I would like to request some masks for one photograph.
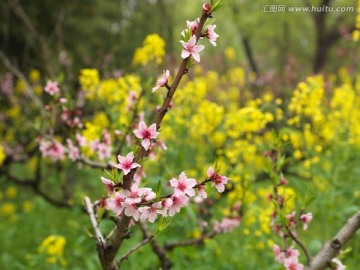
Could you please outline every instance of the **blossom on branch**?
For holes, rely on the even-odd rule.
[[[121,170],[123,170],[125,176],[126,175],[131,171],[129,170],[131,170],[138,167],[142,167],[137,163],[133,163],[134,156],[133,152],[130,152],[124,157],[120,155],[117,156],[119,163],[120,164],[112,164],[112,166]]]
[[[219,36],[217,33],[216,34],[214,30],[216,27],[216,25],[209,25],[206,30],[205,35],[206,37],[213,46],[217,46],[216,41]]]
[[[157,216],[161,211],[158,210],[161,208],[161,202],[155,202],[149,206],[145,206],[138,209],[141,213],[140,219],[143,221],[148,220],[153,223],[157,217]]]
[[[346,266],[342,264],[342,262],[337,258],[333,258],[331,262],[335,264],[335,268],[332,269],[337,270],[345,270],[346,268]]]
[[[189,199],[185,194],[176,195],[175,194],[171,196],[172,204],[169,208],[169,212],[168,215],[170,216],[174,216],[176,212],[177,213],[180,212],[180,209],[188,204],[189,200]]]
[[[58,82],[54,81],[48,81],[45,87],[44,88],[45,92],[46,92],[52,96],[60,91],[58,84]]]
[[[179,41],[182,43],[184,49],[182,50],[181,57],[184,59],[191,56],[193,57],[195,61],[200,62],[200,56],[199,52],[200,52],[205,49],[204,45],[196,45],[197,40],[195,35],[194,35],[190,37],[190,38],[187,42],[183,41]]]
[[[209,167],[207,171],[208,178],[209,177],[212,181],[212,186],[215,186],[218,192],[222,193],[225,189],[225,183],[226,185],[229,179],[228,177],[222,176],[216,173],[212,167]]]
[[[156,125],[154,122],[148,129],[144,121],[140,121],[139,126],[138,124],[138,129],[134,130],[134,133],[137,138],[143,139],[141,143],[145,150],[148,150],[151,142],[151,139],[155,139],[159,134],[160,133],[156,131]]]
[[[214,231],[218,233],[231,231],[240,225],[240,219],[239,217],[233,218],[225,217],[221,222],[217,221],[215,221],[214,227]]]
[[[303,223],[303,230],[306,230],[308,226],[308,225],[312,219],[313,217],[312,213],[305,213],[307,214],[302,214],[300,217],[300,219]]]
[[[188,20],[186,21],[187,25],[188,28],[191,29],[192,33],[192,35],[194,35],[198,27],[199,21],[201,19],[197,18],[196,20],[192,21],[188,21]]]
[[[211,13],[212,7],[210,3],[207,2],[203,4],[202,9],[205,14],[209,15]]]
[[[106,189],[109,195],[113,193],[115,184],[114,182],[104,177],[101,177],[101,180],[105,186]]]
[[[166,86],[167,86],[168,81],[170,74],[169,70],[165,70],[164,69],[163,74],[157,81],[156,86],[152,88],[152,92],[154,92],[160,88]]]
[[[197,184],[195,183],[197,183],[195,179],[189,178],[186,177],[185,172],[182,172],[179,176],[179,180],[178,180],[175,178],[171,179],[170,182],[171,185],[174,189],[174,194],[177,195],[187,195],[191,197],[195,196],[195,191],[193,187]]]

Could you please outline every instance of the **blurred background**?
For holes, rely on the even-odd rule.
[[[302,236],[313,254],[342,226],[348,217],[359,209],[360,197],[359,179],[360,145],[360,49],[359,45],[360,31],[359,0],[226,0],[226,5],[213,15],[219,36],[216,48],[207,43],[199,64],[195,66],[181,84],[172,109],[166,119],[161,135],[169,149],[154,160],[145,160],[143,165],[148,175],[143,183],[155,187],[158,179],[171,179],[185,169],[189,177],[203,178],[207,169],[216,160],[221,164],[221,173],[231,178],[223,199],[208,190],[214,199],[205,204],[184,210],[158,238],[161,243],[199,237],[203,233],[199,227],[199,213],[205,209],[207,221],[229,214],[227,206],[240,202],[244,210],[243,224],[234,232],[207,239],[203,245],[175,249],[169,253],[176,269],[284,269],[273,261],[272,245],[278,240],[270,231],[271,202],[266,199],[271,190],[272,184],[264,172],[266,162],[262,154],[273,146],[271,130],[277,130],[285,152],[290,159],[283,171],[291,186],[286,191],[292,208],[306,206],[314,213],[314,222]],[[2,0],[0,4],[0,163],[0,269],[100,269],[88,219],[83,210],[83,197],[88,194],[94,200],[106,195],[100,180],[103,171],[67,160],[58,162],[41,156],[38,138],[51,131],[55,139],[66,146],[66,138],[74,139],[76,133],[80,133],[89,140],[103,135],[103,130],[108,130],[115,145],[123,142],[116,132],[125,133],[131,126],[128,97],[132,90],[136,98],[143,97],[147,103],[139,102],[139,108],[149,120],[165,93],[150,96],[150,90],[163,70],[170,69],[172,77],[181,60],[180,32],[186,28],[186,20],[192,21],[201,15],[202,0],[78,0],[74,1],[22,0]],[[73,114],[81,110],[83,127],[66,127],[60,124],[62,116],[44,112],[36,103],[61,107],[42,90],[48,80],[57,80]],[[146,245],[125,263],[124,269],[158,269],[160,263]],[[344,263],[351,269],[357,269],[359,262],[360,243],[355,241],[344,249]],[[141,232],[134,230],[131,240],[126,241],[123,252],[143,239]],[[308,12],[293,7],[310,8],[334,7],[330,12]],[[154,47],[147,56],[135,52],[145,46]],[[85,157],[103,161],[88,149],[83,149]],[[101,226],[104,231],[110,230],[112,223],[106,219]],[[112,160],[118,154],[114,146]],[[151,34],[149,44],[143,41]]]

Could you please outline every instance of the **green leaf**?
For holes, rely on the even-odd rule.
[[[91,238],[93,238],[93,235],[88,228],[84,227],[84,230],[87,235]]]
[[[103,207],[97,207],[97,216],[98,222],[100,222],[102,218],[105,211],[105,208]]]
[[[156,187],[156,196],[157,198],[160,197],[162,189],[162,187],[161,180],[159,180]]]
[[[172,220],[171,218],[164,219],[166,218],[162,217],[161,218],[159,222],[158,229],[157,227],[157,232],[155,234],[162,232],[164,230],[171,224]]]

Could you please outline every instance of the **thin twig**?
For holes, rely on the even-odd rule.
[[[38,108],[43,117],[46,117],[46,113],[43,105],[41,101],[36,95],[33,89],[25,76],[16,66],[12,64],[10,60],[1,49],[0,51],[0,58],[7,69],[19,79],[23,81],[24,82],[26,87],[25,88],[26,93],[32,100]]]
[[[311,263],[312,257],[310,253],[303,242],[287,227],[286,227],[288,231],[289,235],[299,246],[303,251],[307,259],[307,264]]]
[[[172,264],[172,263],[166,252],[157,242],[154,238],[152,233],[151,233],[149,228],[148,228],[147,224],[141,221],[139,221],[139,224],[141,229],[143,233],[146,238],[150,238],[150,244],[153,251],[156,254],[160,261],[162,270],[167,270],[171,268]]]
[[[209,239],[212,238],[218,234],[217,232],[213,231],[210,232],[201,236],[202,237],[190,239],[183,241],[171,243],[168,243],[164,245],[164,249],[169,250],[171,250],[177,247],[183,247],[187,246],[196,245],[202,244],[205,240],[205,239]]]
[[[110,169],[112,168],[111,164],[106,164],[93,161],[86,158],[82,156],[77,160],[80,162],[93,168],[106,169]]]
[[[104,238],[99,228],[99,225],[95,216],[93,204],[91,202],[90,198],[86,196],[85,199],[85,207],[87,212],[95,234],[96,238],[97,246],[103,247],[105,242],[104,239]]]
[[[135,252],[144,245],[148,243],[154,236],[152,234],[150,237],[145,239],[134,247],[127,252],[122,256],[118,262],[118,266],[119,265],[125,260],[133,253]]]
[[[0,172],[6,175],[7,179],[8,179],[14,182],[19,185],[31,187],[34,192],[39,195],[48,202],[55,206],[60,207],[70,208],[71,206],[66,198],[64,198],[60,200],[58,200],[52,197],[46,192],[42,191],[40,187],[40,183],[42,178],[38,179],[21,179],[13,175],[7,170],[2,169]]]

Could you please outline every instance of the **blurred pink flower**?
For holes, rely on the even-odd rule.
[[[225,189],[225,183],[226,185],[229,179],[228,177],[222,176],[216,173],[212,167],[209,167],[207,171],[208,178],[209,177],[212,181],[212,186],[215,186],[218,192],[222,193]]]
[[[113,193],[115,184],[114,182],[104,177],[101,177],[101,180],[105,186],[105,188],[110,196],[111,193]]]
[[[52,95],[52,96],[60,91],[58,84],[56,81],[48,81],[45,87],[44,88],[45,92],[46,92],[51,95]]]
[[[213,46],[217,46],[216,41],[219,36],[217,33],[216,34],[214,30],[216,27],[216,25],[209,25],[206,30],[205,35],[206,37]]]
[[[165,70],[164,69],[163,74],[157,81],[156,86],[152,88],[152,92],[154,92],[160,88],[161,87],[163,87],[167,85],[169,76],[170,76],[170,74],[169,70]]]

